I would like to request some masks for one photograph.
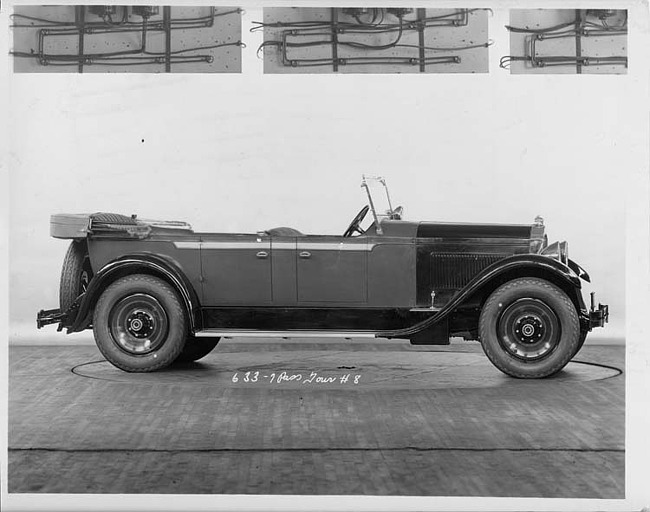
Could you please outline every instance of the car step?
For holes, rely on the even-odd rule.
[[[375,333],[368,331],[319,331],[307,330],[299,331],[295,330],[287,331],[269,331],[253,330],[231,329],[205,329],[194,332],[195,337],[244,337],[248,338],[252,337],[285,338],[313,338],[317,337],[338,338],[375,338]]]

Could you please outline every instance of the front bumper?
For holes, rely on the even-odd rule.
[[[597,309],[595,306],[595,294],[593,291],[591,294],[591,309],[589,312],[589,328],[590,330],[596,327],[604,327],[605,323],[607,323],[609,318],[609,309],[608,305],[599,303]]]

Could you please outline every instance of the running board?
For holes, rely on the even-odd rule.
[[[298,331],[294,330],[290,331],[271,331],[251,330],[229,329],[205,329],[194,332],[196,338],[209,337],[242,337],[246,338],[255,337],[280,338],[314,338],[318,337],[335,338],[375,338],[375,332],[363,331]]]

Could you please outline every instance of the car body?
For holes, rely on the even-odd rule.
[[[221,337],[268,337],[335,336],[409,339],[413,344],[448,344],[451,335],[479,341],[496,367],[514,377],[544,377],[557,372],[577,353],[590,329],[606,324],[609,314],[607,305],[584,305],[580,281],[590,277],[579,265],[568,258],[567,242],[548,243],[542,218],[528,225],[462,224],[402,220],[402,209],[392,207],[384,179],[364,177],[362,184],[369,200],[342,236],[304,234],[292,228],[276,228],[251,234],[196,233],[184,222],[159,222],[112,214],[52,215],[51,236],[72,240],[61,277],[61,308],[38,312],[38,327],[54,322],[71,333],[93,327],[99,347],[110,362],[127,371],[153,371],[179,360],[195,360]],[[376,187],[384,189],[388,207],[382,210],[377,205]],[[175,342],[165,341],[177,324],[182,324]],[[372,222],[365,230],[359,226],[369,212]],[[162,299],[155,294],[156,287],[164,289]],[[502,302],[500,297],[509,297],[511,308]],[[158,354],[168,344],[174,348]]]

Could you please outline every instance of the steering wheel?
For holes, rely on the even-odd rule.
[[[369,210],[369,206],[365,205],[354,218],[344,233],[342,237],[350,237],[356,232],[363,235],[364,231],[360,227],[361,222],[363,221]]]

